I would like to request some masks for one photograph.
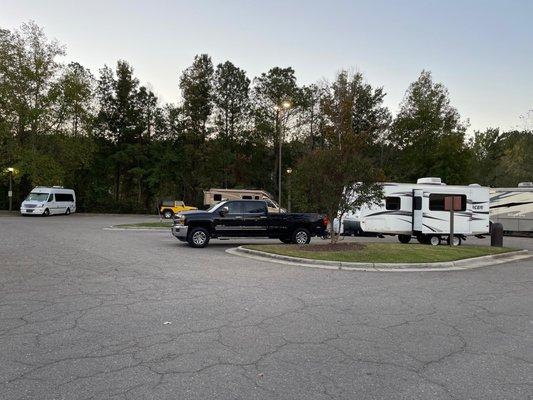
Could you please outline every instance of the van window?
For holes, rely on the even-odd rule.
[[[214,201],[222,201],[222,195],[220,194],[214,194],[213,197]]]
[[[386,210],[400,210],[401,206],[401,201],[400,197],[386,197],[385,200]]]
[[[458,211],[465,211],[467,202],[466,195],[452,194],[445,194],[439,193],[437,194],[430,194],[429,199],[429,209],[432,211],[444,211],[445,209],[444,202],[444,198],[450,196],[461,196],[461,209]]]
[[[50,202],[54,201],[54,195],[52,192],[49,196],[47,201]]]
[[[56,193],[55,195],[56,201],[61,202],[73,202],[74,200],[73,195],[71,194]]]
[[[33,192],[29,194],[25,200],[26,201],[37,201],[42,202],[47,201],[47,199],[49,195],[48,193],[33,193]]]

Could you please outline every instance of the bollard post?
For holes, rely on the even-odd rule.
[[[500,223],[492,223],[491,230],[491,246],[496,247],[502,247],[503,245],[503,225]]]

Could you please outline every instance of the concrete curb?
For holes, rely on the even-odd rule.
[[[132,228],[114,226],[111,226],[102,228],[103,230],[114,231],[144,231],[169,232],[171,227],[165,228],[157,227],[153,228],[145,227],[130,227]]]
[[[230,254],[265,261],[281,264],[323,269],[353,271],[396,272],[435,272],[467,270],[492,265],[500,264],[528,258],[532,256],[528,250],[522,250],[453,261],[447,262],[425,263],[363,263],[332,261],[314,260],[287,256],[268,253],[256,250],[248,249],[240,246],[235,248],[227,249],[226,252]]]

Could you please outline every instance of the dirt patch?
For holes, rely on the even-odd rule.
[[[333,244],[329,243],[325,244],[301,245],[295,245],[299,250],[313,252],[334,252],[351,251],[362,250],[365,246],[364,244],[351,242],[352,243],[339,243]]]

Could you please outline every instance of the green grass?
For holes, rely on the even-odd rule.
[[[356,262],[383,263],[407,263],[440,262],[453,261],[468,258],[476,257],[513,251],[515,249],[481,246],[464,246],[452,247],[443,245],[437,246],[414,244],[370,243],[366,243],[362,249],[358,250],[328,251],[309,251],[303,250],[297,245],[246,245],[245,248],[256,250],[282,255],[312,259],[333,261]]]
[[[172,225],[173,221],[165,221],[161,222],[147,222],[135,223],[127,224],[115,225],[115,227],[126,228],[170,228]]]

